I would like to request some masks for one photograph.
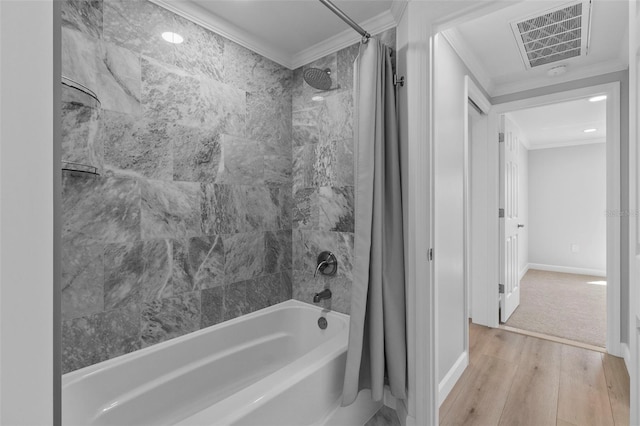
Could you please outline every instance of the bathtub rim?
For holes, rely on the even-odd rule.
[[[310,311],[314,311],[321,315],[331,318],[342,320],[348,331],[350,317],[349,315],[326,309],[294,299],[288,300],[226,321],[159,343],[91,365],[63,374],[61,386],[63,398],[66,387],[70,386],[86,377],[118,365],[129,360],[138,358],[182,343],[191,339],[229,327],[242,322],[263,316],[276,311],[288,308],[298,308]]]

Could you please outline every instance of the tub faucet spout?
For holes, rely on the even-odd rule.
[[[330,299],[332,295],[330,289],[325,289],[319,293],[316,293],[313,298],[313,302],[318,304],[321,300],[326,299]]]

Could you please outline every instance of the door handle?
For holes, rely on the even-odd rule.
[[[517,227],[519,228],[523,228],[526,226],[523,224],[517,224]]]

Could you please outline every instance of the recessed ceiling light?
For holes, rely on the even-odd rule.
[[[324,100],[324,97],[319,95],[316,95],[312,97],[312,100],[315,101],[319,102]]]
[[[590,133],[595,132],[598,130],[594,128],[589,128],[587,129],[586,129],[582,132],[586,133]]]
[[[597,102],[602,101],[607,99],[607,96],[605,95],[600,95],[589,98],[590,103],[591,102]]]
[[[162,34],[162,38],[166,41],[174,44],[178,44],[183,42],[184,40],[182,36],[176,33],[172,32],[163,32]]]

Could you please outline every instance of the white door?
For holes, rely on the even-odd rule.
[[[500,321],[505,323],[519,304],[520,291],[519,282],[519,242],[518,238],[519,222],[519,201],[518,197],[519,173],[518,160],[520,141],[513,125],[507,116],[503,115],[500,118],[500,200],[501,212],[500,227],[501,238],[500,251],[501,266],[500,313]]]

